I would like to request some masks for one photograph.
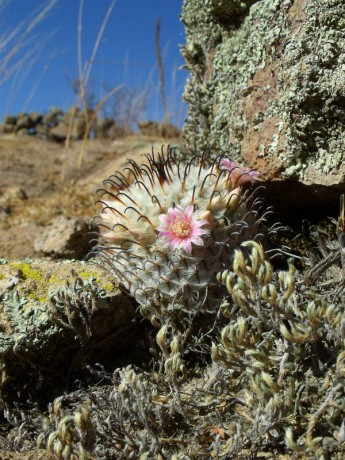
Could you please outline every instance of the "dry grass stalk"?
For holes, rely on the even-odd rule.
[[[0,85],[4,83],[9,78],[20,68],[26,64],[34,57],[37,50],[35,46],[30,46],[28,50],[25,51],[23,56],[16,61],[14,61],[15,57],[19,56],[21,53],[27,46],[33,31],[38,24],[42,21],[57,2],[57,0],[49,0],[37,14],[33,17],[20,22],[9,34],[1,37],[0,54]],[[0,0],[0,6],[4,4],[4,2]]]
[[[78,164],[80,169],[82,165],[86,150],[86,143],[95,120],[100,110],[108,99],[116,93],[122,86],[122,85],[113,88],[97,105],[90,116],[86,98],[87,88],[95,59],[104,31],[117,0],[112,1],[107,10],[101,25],[89,60],[83,70],[82,49],[82,22],[84,1],[80,0],[78,18],[78,88],[77,102],[76,106],[82,106],[84,115],[86,122],[86,126],[79,155]],[[70,116],[65,145],[65,159],[70,145],[72,130],[76,117],[76,109]],[[65,176],[65,160],[63,163],[61,174],[61,182],[64,182]]]
[[[155,35],[155,47],[158,66],[159,75],[160,89],[162,103],[164,115],[164,124],[168,123],[169,119],[169,115],[168,110],[165,90],[164,67],[161,50],[160,45],[160,19],[158,18],[156,22]]]

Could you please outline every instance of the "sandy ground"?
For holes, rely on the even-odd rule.
[[[163,143],[176,145],[177,140],[158,139],[136,135],[113,141],[89,140],[85,146],[82,142],[74,142],[67,149],[64,145],[29,137],[17,137],[1,135],[0,140],[0,258],[14,258],[35,257],[33,242],[42,230],[47,225],[57,216],[62,214],[69,218],[78,216],[92,219],[94,212],[94,203],[97,199],[96,190],[102,186],[102,181],[122,167],[127,158],[131,158],[142,163],[141,155],[151,152],[153,144],[158,151]]]

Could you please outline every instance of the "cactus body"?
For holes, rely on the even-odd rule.
[[[139,165],[132,161],[128,161],[126,171],[116,173],[104,182],[107,188],[101,190],[102,196],[100,201],[101,209],[98,220],[101,230],[101,243],[97,249],[104,263],[116,274],[123,285],[152,316],[152,307],[159,318],[161,309],[172,309],[179,306],[196,312],[205,305],[211,306],[207,299],[209,290],[216,286],[216,274],[229,262],[229,258],[237,246],[245,240],[258,237],[261,220],[258,216],[257,201],[245,190],[247,184],[259,174],[239,167],[223,155],[215,156],[208,152],[188,160],[179,160],[174,149],[168,148],[167,154],[147,155],[148,164]],[[221,298],[224,294],[219,291],[216,297]]]

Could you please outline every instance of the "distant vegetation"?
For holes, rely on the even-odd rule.
[[[105,12],[104,17],[96,37],[93,48],[89,56],[84,57],[82,40],[83,30],[84,1],[80,0],[78,18],[76,18],[76,31],[78,35],[76,71],[76,76],[67,76],[66,83],[75,95],[74,105],[78,112],[84,112],[84,118],[89,126],[89,130],[95,134],[94,121],[88,119],[88,114],[93,113],[98,118],[104,120],[98,129],[103,130],[114,124],[124,133],[128,133],[137,130],[138,123],[152,119],[159,122],[160,112],[163,112],[163,123],[167,125],[172,123],[180,127],[184,119],[185,109],[182,100],[176,101],[174,95],[177,89],[173,87],[167,94],[164,77],[165,72],[164,63],[164,57],[160,47],[160,22],[158,18],[155,36],[155,40],[151,45],[156,49],[158,76],[154,67],[148,71],[144,82],[138,80],[135,84],[124,81],[119,85],[115,86],[107,80],[94,82],[93,69],[99,51],[106,26],[112,14],[116,1],[112,0]],[[38,10],[34,10],[30,16],[10,30],[6,30],[6,24],[2,25],[3,32],[0,36],[0,85],[13,78],[13,100],[20,86],[25,85],[26,78],[37,61],[44,56],[44,48],[51,36],[37,38],[36,28],[47,16],[54,6],[58,4],[57,0],[49,0]],[[41,80],[35,83],[35,88],[27,87],[27,107],[40,86]],[[0,12],[6,8],[13,7],[12,1],[0,0]],[[5,132],[13,130],[7,125],[13,125],[11,118],[5,117]],[[158,101],[154,110],[156,114],[152,113],[152,101]],[[175,82],[174,69],[168,70],[173,73],[171,81]],[[35,132],[35,127],[29,126],[29,130],[31,134]],[[26,116],[25,125],[31,124]],[[131,66],[130,62],[124,62],[124,66]],[[16,127],[15,132],[20,131],[22,127]],[[24,117],[20,114],[21,124]],[[21,112],[27,112],[26,106]],[[148,118],[148,110],[152,116]],[[77,121],[80,125],[80,115]],[[60,101],[55,101],[58,106]]]

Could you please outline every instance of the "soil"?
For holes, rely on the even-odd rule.
[[[94,215],[94,203],[98,199],[96,190],[102,187],[102,181],[122,167],[128,157],[140,163],[144,160],[139,156],[150,153],[153,145],[159,151],[162,144],[177,145],[178,139],[159,139],[148,136],[134,135],[116,140],[88,140],[85,144],[81,141],[71,143],[68,147],[63,145],[29,136],[22,137],[11,135],[0,135],[0,258],[12,259],[16,258],[35,257],[34,242],[37,236],[58,215],[69,217],[82,217],[91,220]]]

